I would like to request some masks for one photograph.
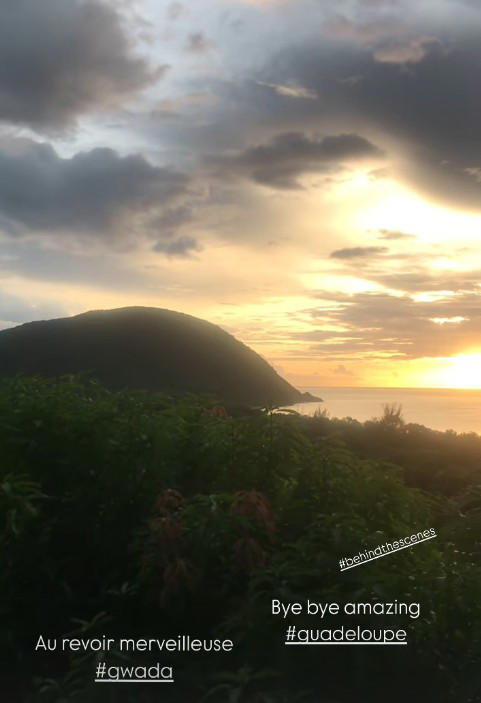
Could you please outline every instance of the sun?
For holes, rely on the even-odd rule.
[[[446,368],[442,373],[443,379],[443,386],[447,388],[472,389],[481,389],[481,354],[464,354],[451,358]]]

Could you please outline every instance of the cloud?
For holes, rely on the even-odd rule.
[[[378,238],[385,240],[394,240],[411,239],[415,238],[415,235],[409,234],[399,231],[384,229],[379,230]]]
[[[392,289],[412,293],[451,291],[455,292],[464,291],[474,291],[478,289],[481,278],[481,271],[473,270],[465,272],[437,274],[420,267],[410,271],[395,271],[389,272],[385,270],[371,267],[363,272],[363,276],[367,279]]]
[[[150,226],[152,229],[152,237],[157,236],[157,240],[153,248],[154,251],[163,254],[169,258],[186,258],[191,256],[195,252],[199,252],[202,248],[196,239],[189,235],[179,234],[179,230],[185,225],[192,222],[194,218],[194,211],[192,207],[184,204],[179,206],[165,209],[160,215],[150,222]]]
[[[424,59],[428,52],[430,45],[439,41],[435,38],[431,37],[420,37],[412,39],[406,43],[396,43],[376,49],[373,54],[375,60],[382,63],[398,64],[400,65],[417,63]]]
[[[481,64],[481,12],[470,19],[470,23],[455,16],[442,32],[435,15],[425,12],[419,19],[418,26],[407,26],[402,8],[394,5],[387,22],[380,7],[372,6],[368,12],[358,5],[362,40],[352,34],[353,28],[341,38],[330,35],[325,22],[320,35],[314,38],[307,33],[281,47],[276,47],[251,81],[238,81],[230,90],[225,87],[223,97],[235,104],[236,110],[226,110],[225,119],[219,116],[211,131],[223,135],[227,130],[234,146],[242,137],[266,139],[260,128],[268,124],[271,131],[279,134],[294,131],[303,135],[309,131],[331,133],[335,124],[341,131],[357,133],[389,146],[389,172],[391,177],[408,185],[422,195],[455,208],[481,210],[481,124],[478,117],[481,111],[481,93],[473,66]],[[305,100],[281,100],[274,86],[300,86],[319,99]],[[374,18],[367,29],[363,16]]]
[[[341,364],[338,365],[338,366],[334,368],[332,372],[337,375],[354,377],[355,375],[353,372],[348,369],[345,365]]]
[[[61,158],[49,144],[17,139],[8,149],[0,149],[0,210],[7,233],[13,236],[33,231],[46,232],[67,231],[123,238],[150,216],[150,219],[187,190],[188,177],[171,169],[152,166],[143,156],[135,155],[121,157],[113,149],[101,148],[79,153],[71,158]]]
[[[201,248],[196,239],[190,236],[185,235],[171,241],[160,240],[154,245],[153,249],[155,252],[162,253],[171,258],[177,257],[184,258],[191,256],[193,252],[200,251]]]
[[[80,115],[94,109],[117,103],[127,98],[155,81],[165,72],[166,66],[153,70],[145,60],[134,55],[119,12],[113,7],[97,0],[70,0],[66,2],[62,0],[4,0],[0,5],[0,120],[28,126],[37,131],[50,132],[61,130],[74,123]]]
[[[330,258],[343,259],[364,258],[368,258],[378,256],[388,252],[390,250],[386,247],[367,246],[369,247],[363,247],[345,248],[333,251],[330,255]]]
[[[436,265],[444,260],[455,261],[462,252],[467,260],[470,250],[464,249],[451,250],[445,254],[439,246],[422,248],[420,242],[416,241],[417,246],[414,250],[410,246],[408,250],[392,251],[385,247],[364,247],[341,249],[331,253],[331,257],[344,262],[344,267],[337,269],[337,273],[352,277],[359,277],[358,258],[363,257],[362,279],[391,290],[395,290],[411,295],[422,293],[443,298],[447,290],[453,295],[469,292],[480,292],[481,271],[477,267],[453,269],[440,268]],[[404,235],[404,233],[385,231],[390,235],[387,239],[399,240],[398,235]]]
[[[329,19],[324,22],[324,35],[330,39],[334,39],[351,44],[359,44],[367,47],[371,47],[387,36],[398,36],[406,31],[406,25],[404,21],[395,20],[392,15],[390,16],[380,12],[379,16],[367,12],[365,17],[362,11],[357,19],[352,19],[340,13],[336,13]]]
[[[144,269],[137,267],[131,251],[118,252],[118,256],[110,257],[105,249],[100,256],[97,247],[88,248],[84,247],[80,252],[78,247],[62,247],[63,241],[54,240],[46,243],[42,237],[32,238],[20,238],[0,240],[1,250],[4,254],[0,258],[0,280],[2,280],[2,294],[0,298],[3,302],[5,292],[8,287],[10,277],[32,281],[48,282],[50,287],[66,283],[68,287],[75,288],[86,283],[94,287],[100,285],[105,291],[123,291],[133,295],[152,286]],[[167,285],[165,272],[163,278],[163,285]],[[158,286],[158,278],[154,284]],[[17,317],[12,319],[21,320]]]
[[[297,99],[309,99],[314,100],[318,98],[317,93],[304,87],[304,86],[292,84],[284,84],[286,85],[265,82],[261,81],[256,81],[256,84],[270,89],[280,96]]]
[[[174,21],[180,17],[185,11],[185,7],[179,2],[171,2],[167,8],[167,16],[169,20]]]
[[[187,51],[198,53],[202,53],[208,51],[211,47],[211,42],[206,38],[202,32],[196,32],[189,35],[186,48]]]
[[[179,206],[167,208],[158,216],[153,218],[149,224],[152,229],[161,233],[164,238],[174,235],[178,228],[187,223],[190,223],[193,219],[193,208],[184,204]]]
[[[344,78],[339,78],[338,81],[343,85],[349,86],[352,87],[357,85],[364,80],[364,76],[358,74],[356,75],[348,76]]]
[[[377,159],[383,156],[382,151],[366,139],[356,134],[343,134],[321,137],[313,137],[300,132],[291,132],[277,135],[269,143],[249,148],[235,156],[219,158],[214,162],[222,172],[246,176],[259,183],[277,188],[295,188],[299,186],[297,179],[303,174],[311,172],[328,172],[339,167],[344,162],[366,158]]]
[[[399,296],[382,293],[361,293],[350,296],[340,293],[332,293],[327,297],[331,301],[335,301],[336,305],[326,310],[321,307],[310,310],[313,323],[313,330],[292,334],[293,339],[313,342],[310,348],[311,353],[321,353],[327,358],[336,359],[361,358],[365,357],[376,358],[412,359],[426,357],[450,356],[481,346],[481,297],[479,289],[475,292],[467,292],[454,296],[443,296],[430,302],[419,302],[407,295]]]
[[[481,61],[481,31],[475,32],[476,40],[460,41],[457,46],[447,53],[438,44],[430,44],[427,54],[407,72],[400,71],[397,65],[390,63],[379,63],[365,56],[338,57],[342,61],[354,61],[361,66],[365,80],[352,89],[342,91],[342,86],[332,91],[326,100],[332,113],[340,118],[349,114],[354,121],[372,124],[385,133],[391,135],[399,142],[405,153],[402,165],[392,164],[393,175],[412,184],[427,195],[458,208],[481,209],[481,185],[475,171],[481,164],[481,125],[475,117],[481,109],[481,97],[472,67]],[[307,85],[315,89],[318,83],[317,78],[313,84],[307,80]]]
[[[377,17],[375,13],[371,19],[365,19],[361,12],[361,19],[353,21],[342,15],[338,15],[326,24],[327,36],[362,46],[370,50],[375,60],[381,63],[388,63],[400,65],[419,63],[429,51],[429,46],[434,43],[440,43],[439,39],[430,35],[419,35],[407,19],[393,13],[387,13],[379,12]]]

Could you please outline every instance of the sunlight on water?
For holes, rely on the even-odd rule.
[[[457,432],[476,432],[481,434],[481,390],[435,389],[361,388],[302,388],[324,399],[322,403],[298,403],[291,408],[303,414],[312,415],[317,409],[326,410],[331,418],[351,417],[360,421],[368,420],[382,415],[384,404],[401,404],[404,420],[409,423],[418,423],[437,430],[453,429]]]

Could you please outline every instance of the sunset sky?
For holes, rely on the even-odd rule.
[[[294,385],[481,387],[481,5],[479,0],[200,0],[194,2],[37,0],[2,0],[0,10],[0,327],[97,309],[136,305],[158,306],[188,313],[220,325],[264,356]]]

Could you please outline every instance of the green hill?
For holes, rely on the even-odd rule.
[[[0,376],[10,376],[20,373],[53,377],[78,372],[91,372],[111,389],[131,388],[175,394],[186,392],[214,394],[225,402],[254,405],[278,405],[313,400],[313,396],[301,393],[279,376],[271,366],[252,350],[216,325],[188,315],[164,309],[141,307],[128,307],[111,310],[92,311],[72,317],[29,323],[0,332]]]

